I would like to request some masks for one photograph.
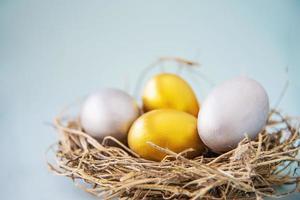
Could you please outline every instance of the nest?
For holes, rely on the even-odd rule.
[[[51,170],[57,174],[69,177],[81,188],[94,195],[110,199],[117,197],[127,199],[261,199],[266,196],[279,197],[298,191],[299,178],[297,172],[300,160],[296,157],[300,148],[299,141],[299,122],[287,117],[283,117],[279,112],[273,110],[270,114],[267,125],[255,140],[250,140],[246,137],[236,148],[226,153],[219,155],[208,152],[201,156],[191,159],[186,158],[187,151],[177,154],[167,149],[162,148],[153,144],[149,144],[168,155],[160,162],[149,161],[139,157],[126,146],[114,138],[106,137],[101,143],[83,132],[77,119],[64,121],[60,118],[55,119],[55,126],[60,134],[60,139],[53,149],[55,153],[56,162],[48,163]],[[287,192],[280,194],[277,186],[292,185]]]
[[[70,177],[78,187],[93,195],[107,199],[112,199],[117,197],[121,199],[224,199],[261,199],[265,197],[281,197],[300,190],[298,172],[300,161],[298,155],[300,148],[299,124],[300,120],[284,116],[276,110],[272,110],[265,128],[258,135],[255,140],[250,140],[246,135],[236,148],[226,153],[218,155],[208,151],[201,156],[192,159],[186,158],[192,148],[178,154],[167,149],[162,148],[152,143],[148,144],[167,155],[161,162],[150,161],[140,157],[125,145],[113,137],[107,137],[99,141],[86,134],[81,127],[78,119],[57,117],[54,122],[55,127],[59,133],[60,137],[59,141],[50,148],[54,152],[53,161],[48,163],[49,169],[59,175]],[[215,85],[208,77],[196,70],[199,64],[185,59],[173,57],[164,57],[143,70],[135,89],[135,96],[139,96],[140,86],[147,73],[157,67],[163,67],[163,62],[172,62],[176,64],[178,73],[184,69],[192,76],[196,75],[210,85]],[[286,191],[281,193],[281,186],[290,185]],[[275,107],[277,107],[287,87],[285,87]]]

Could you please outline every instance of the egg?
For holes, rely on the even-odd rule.
[[[166,73],[162,73],[155,76],[148,81],[143,91],[142,99],[143,103],[143,108],[146,112],[151,110],[158,109],[169,108],[177,110],[187,112],[197,117],[199,109],[199,104],[195,95],[192,89],[187,82],[176,74]]]
[[[202,142],[197,132],[197,119],[192,115],[185,112],[171,109],[161,109],[157,110],[154,110],[144,114],[137,119],[132,126],[128,134],[128,144],[131,149],[142,157],[149,160],[160,161],[167,155],[149,144],[149,142],[154,144],[163,148],[169,149],[177,153],[181,152],[187,149],[191,148],[195,150],[188,156],[194,156],[199,154],[204,151],[205,147]]]
[[[220,153],[228,151],[236,147],[239,142],[244,138],[246,134],[252,139],[256,137],[259,132],[264,128],[268,117],[269,109],[269,98],[264,88],[256,81],[244,76],[240,76],[229,80],[228,80],[215,88],[213,90],[207,97],[203,103],[198,118],[198,130],[201,138],[205,145],[215,152]]]
[[[130,95],[123,91],[116,89],[106,88],[92,94],[87,97],[83,103],[80,114],[80,121],[83,128],[85,132],[96,138],[102,139],[106,136],[112,136],[122,141],[126,141],[127,134],[130,127],[133,122],[139,115],[139,109],[136,102]]]

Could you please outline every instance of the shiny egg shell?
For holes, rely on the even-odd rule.
[[[106,136],[112,136],[122,141],[126,141],[127,133],[130,127],[133,122],[139,115],[139,109],[136,102],[130,95],[123,91],[116,89],[107,88],[99,91],[88,96],[85,100],[82,106],[80,114],[80,118],[81,124],[85,132],[96,138],[102,139]]]
[[[192,157],[200,154],[204,151],[205,147],[200,138],[197,131],[197,119],[192,115],[185,112],[180,111],[171,109],[158,109],[146,113],[139,117],[134,123],[130,129],[128,136],[128,144],[131,149],[142,157],[150,160],[159,161],[167,155],[165,153],[158,150],[154,147],[149,144],[150,142],[165,149],[169,149],[174,152],[179,153],[185,150],[193,148],[195,150],[188,155]]]
[[[198,132],[203,142],[212,150],[219,153],[228,151],[236,147],[239,142],[244,138],[246,134],[252,139],[256,137],[258,133],[262,130],[266,123],[269,111],[269,101],[268,96],[264,88],[256,81],[245,76],[241,76],[227,81],[216,87],[207,97],[203,103],[201,111],[199,112],[198,121]]]
[[[143,97],[142,95],[143,105],[144,111],[148,112],[148,111],[156,109],[174,109],[186,112],[196,116],[198,115],[199,107],[199,103],[194,92],[188,83],[178,75],[169,73],[162,73],[153,77],[147,82],[145,87],[143,91]]]

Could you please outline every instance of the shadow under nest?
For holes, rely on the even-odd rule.
[[[187,151],[177,154],[167,149],[160,148],[154,144],[149,144],[168,155],[160,162],[146,160],[141,158],[120,142],[111,137],[107,137],[100,143],[82,131],[78,120],[63,120],[59,118],[55,118],[55,126],[60,136],[59,142],[51,148],[54,152],[55,161],[48,163],[50,170],[58,174],[72,178],[77,186],[94,195],[109,199],[117,197],[123,199],[261,199],[266,196],[279,197],[298,191],[299,178],[297,172],[300,161],[297,157],[300,148],[299,139],[299,121],[288,117],[283,117],[278,111],[272,110],[269,117],[267,125],[255,140],[244,139],[237,147],[229,152],[219,155],[208,152],[201,156],[191,159],[185,157]],[[279,193],[277,186],[292,185],[291,189],[284,193]]]

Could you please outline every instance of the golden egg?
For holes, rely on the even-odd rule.
[[[167,155],[149,144],[150,142],[156,145],[173,151],[178,153],[190,148],[196,150],[189,155],[191,156],[195,156],[200,154],[204,151],[205,147],[200,138],[197,131],[197,119],[192,115],[185,112],[180,111],[171,109],[161,109],[157,110],[154,110],[144,114],[137,119],[131,127],[129,131],[128,138],[128,144],[131,149],[142,157],[149,160],[160,161]]]
[[[143,99],[143,108],[145,112],[156,109],[169,108],[178,110],[186,112],[191,114],[197,117],[199,110],[199,105],[195,94],[192,89],[187,82],[177,75],[169,73],[162,73],[155,76],[151,79],[147,83],[143,92],[142,101]]]

